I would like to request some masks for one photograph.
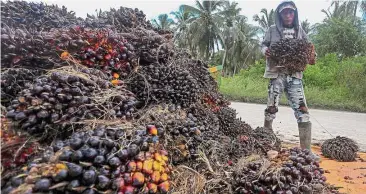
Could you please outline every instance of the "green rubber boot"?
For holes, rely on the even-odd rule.
[[[303,149],[309,149],[307,150],[311,151],[311,123],[310,121],[308,122],[302,122],[298,123],[299,134],[300,142],[300,147]],[[316,161],[320,161],[320,157],[316,154],[312,152],[311,153],[313,157]]]
[[[273,129],[272,126],[273,120],[269,121],[265,120],[264,123],[264,128],[271,129],[272,130]]]

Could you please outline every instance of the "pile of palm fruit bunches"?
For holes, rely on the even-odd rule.
[[[281,143],[272,131],[260,128],[254,130],[247,124],[236,117],[236,112],[219,92],[216,82],[209,73],[207,63],[194,59],[187,53],[174,45],[172,32],[156,30],[147,20],[141,10],[122,7],[103,12],[85,19],[76,17],[75,13],[63,7],[25,1],[2,2],[1,47],[1,190],[2,194],[39,193],[119,193],[123,194],[144,193],[166,193],[182,191],[202,193],[305,193],[319,189],[332,191],[328,185],[318,164],[309,157],[309,152],[298,149],[281,151]],[[269,150],[281,152],[276,160],[268,160],[270,165],[254,160],[244,165],[240,161],[254,155],[264,161]],[[176,181],[190,179],[196,176],[179,177],[186,173],[178,173],[183,169],[190,169],[188,173],[198,173],[205,181],[187,185]]]

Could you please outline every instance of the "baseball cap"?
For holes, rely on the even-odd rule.
[[[289,3],[286,3],[282,6],[281,7],[279,10],[279,12],[281,12],[285,9],[289,9],[296,10],[296,9],[293,5]]]

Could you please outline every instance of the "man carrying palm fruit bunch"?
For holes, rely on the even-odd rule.
[[[278,107],[281,95],[284,91],[285,93],[290,105],[293,110],[298,123],[300,142],[301,148],[311,150],[311,125],[310,118],[305,98],[302,79],[303,75],[303,72],[289,72],[280,66],[271,65],[271,60],[268,59],[271,57],[271,52],[270,48],[271,44],[278,42],[282,39],[292,39],[309,40],[305,32],[299,24],[297,6],[291,1],[283,1],[277,8],[275,12],[275,25],[271,26],[266,33],[262,45],[262,53],[266,55],[267,59],[264,77],[269,78],[268,97],[267,107],[265,110],[265,118],[264,127],[272,130],[272,123],[278,111]],[[315,63],[315,51],[313,50],[309,60],[310,65]],[[315,159],[319,159],[319,157],[314,154]]]

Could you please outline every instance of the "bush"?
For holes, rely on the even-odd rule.
[[[349,57],[359,55],[366,55],[366,39],[365,32],[366,34],[365,26],[365,22],[357,19],[351,18],[342,19],[332,18],[316,26],[314,35],[311,37],[317,49],[317,53],[321,56],[324,56],[328,53],[334,52],[335,53],[342,57]]]

